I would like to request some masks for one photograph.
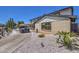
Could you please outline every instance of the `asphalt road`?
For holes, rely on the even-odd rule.
[[[11,53],[15,51],[15,50],[19,48],[25,43],[31,39],[31,36],[30,38],[31,34],[29,33],[22,33],[24,34],[20,33],[16,33],[12,34],[9,36],[0,40],[0,53]]]

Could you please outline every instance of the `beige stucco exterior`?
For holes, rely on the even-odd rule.
[[[70,20],[64,20],[62,21],[58,21],[52,22],[51,27],[52,28],[51,32],[54,34],[56,34],[59,30],[61,32],[62,31],[66,32],[70,32],[70,27],[71,29],[70,24]]]
[[[44,20],[41,20],[35,24],[35,30],[38,29],[38,32],[49,33],[55,34],[59,31],[70,32],[71,27],[70,22],[71,24],[70,19],[58,20],[54,19],[50,19],[51,20],[53,20],[49,22],[51,22],[51,31],[50,32],[46,31],[43,31],[41,28],[41,23],[45,22],[45,18]],[[47,22],[47,19],[46,20]],[[48,19],[48,20],[49,20],[49,19]]]

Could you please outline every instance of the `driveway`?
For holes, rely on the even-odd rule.
[[[7,37],[4,38],[0,40],[0,52],[4,53],[9,52],[9,53],[15,51],[15,49],[19,48],[21,46],[25,43],[30,40],[30,35],[31,37],[30,33],[26,33],[24,34],[14,31],[13,30],[12,34],[11,34]]]

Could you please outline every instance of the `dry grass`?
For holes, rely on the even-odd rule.
[[[44,33],[40,33],[39,35],[38,33],[38,37],[42,38],[46,36],[45,35]]]

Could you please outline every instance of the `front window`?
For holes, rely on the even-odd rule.
[[[45,31],[46,30],[47,31],[51,31],[51,22],[45,22],[41,24],[41,29]]]

